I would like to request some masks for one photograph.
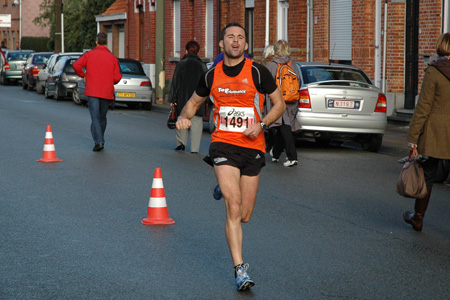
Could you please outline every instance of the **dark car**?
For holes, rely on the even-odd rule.
[[[31,91],[35,87],[36,81],[38,74],[45,65],[50,57],[53,53],[51,52],[37,52],[39,53],[34,53],[29,56],[22,71],[22,85],[23,89],[27,89]]]
[[[68,96],[71,96],[79,78],[74,71],[73,64],[78,58],[74,58],[69,56],[65,56],[60,58],[58,62],[55,65],[51,72],[49,72],[45,85],[45,89],[44,93],[46,98],[49,98],[53,96],[54,99],[59,100],[63,99]]]
[[[37,93],[41,94],[44,93],[45,82],[46,82],[49,72],[51,72],[53,68],[58,61],[61,57],[70,56],[74,58],[76,58],[80,57],[83,53],[79,52],[72,52],[68,53],[55,53],[51,55],[48,61],[43,68],[39,73],[36,79],[36,89]]]
[[[119,63],[122,74],[122,78],[120,82],[114,86],[115,88],[115,92],[116,102],[121,103],[125,103],[128,107],[134,108],[141,104],[143,109],[151,110],[152,106],[152,96],[153,92],[150,80],[145,73],[140,62],[136,60],[130,59],[119,58]],[[77,104],[84,104],[87,102],[87,98],[84,94],[85,84],[84,80],[80,78],[77,83],[77,87],[74,91],[73,96],[73,101]]]
[[[22,77],[22,70],[28,58],[35,51],[29,50],[23,50],[11,51],[7,50],[9,51],[5,51],[5,56],[0,56],[0,80],[3,85],[7,85],[10,81],[14,81],[18,82]]]

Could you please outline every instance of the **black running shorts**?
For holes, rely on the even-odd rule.
[[[209,155],[216,166],[223,165],[229,165],[237,168],[241,170],[241,175],[250,176],[257,176],[265,165],[265,157],[263,152],[255,149],[241,147],[225,143],[215,142],[210,144]]]

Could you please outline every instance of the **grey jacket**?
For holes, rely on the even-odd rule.
[[[296,116],[298,111],[298,102],[293,103],[286,103],[286,109],[282,116],[269,127],[276,127],[282,125],[282,119],[285,125],[290,125],[293,132],[297,131],[301,129],[301,127],[296,120]],[[276,57],[270,62],[268,62],[266,66],[269,70],[275,79],[278,67],[277,63],[288,63],[291,59],[288,55],[283,57]],[[266,97],[266,109],[268,113],[273,106],[269,97]],[[294,63],[290,65],[296,73],[300,81],[300,73],[298,69]]]

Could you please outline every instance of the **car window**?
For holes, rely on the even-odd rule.
[[[27,60],[27,58],[32,54],[29,52],[10,52],[9,54],[8,52],[8,56],[7,60],[10,61]]]
[[[74,74],[75,72],[73,67],[73,63],[77,60],[68,60],[64,70],[66,74],[67,73]]]
[[[338,80],[354,81],[364,83],[372,84],[369,78],[361,70],[355,69],[342,68],[321,66],[313,66],[309,67],[305,66],[300,69],[302,69],[302,76],[305,83],[310,83],[323,81]]]
[[[144,72],[140,63],[141,62],[125,61],[120,61],[119,63],[122,74],[126,74],[141,75],[145,76],[145,72]]]
[[[53,71],[54,73],[62,71],[63,68],[65,64],[65,60],[59,60],[55,65],[53,69]]]
[[[47,63],[49,55],[36,55],[34,59],[34,64],[43,64]]]

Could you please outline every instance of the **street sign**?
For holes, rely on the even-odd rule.
[[[11,26],[11,14],[0,14],[0,27],[6,27],[10,28]]]

